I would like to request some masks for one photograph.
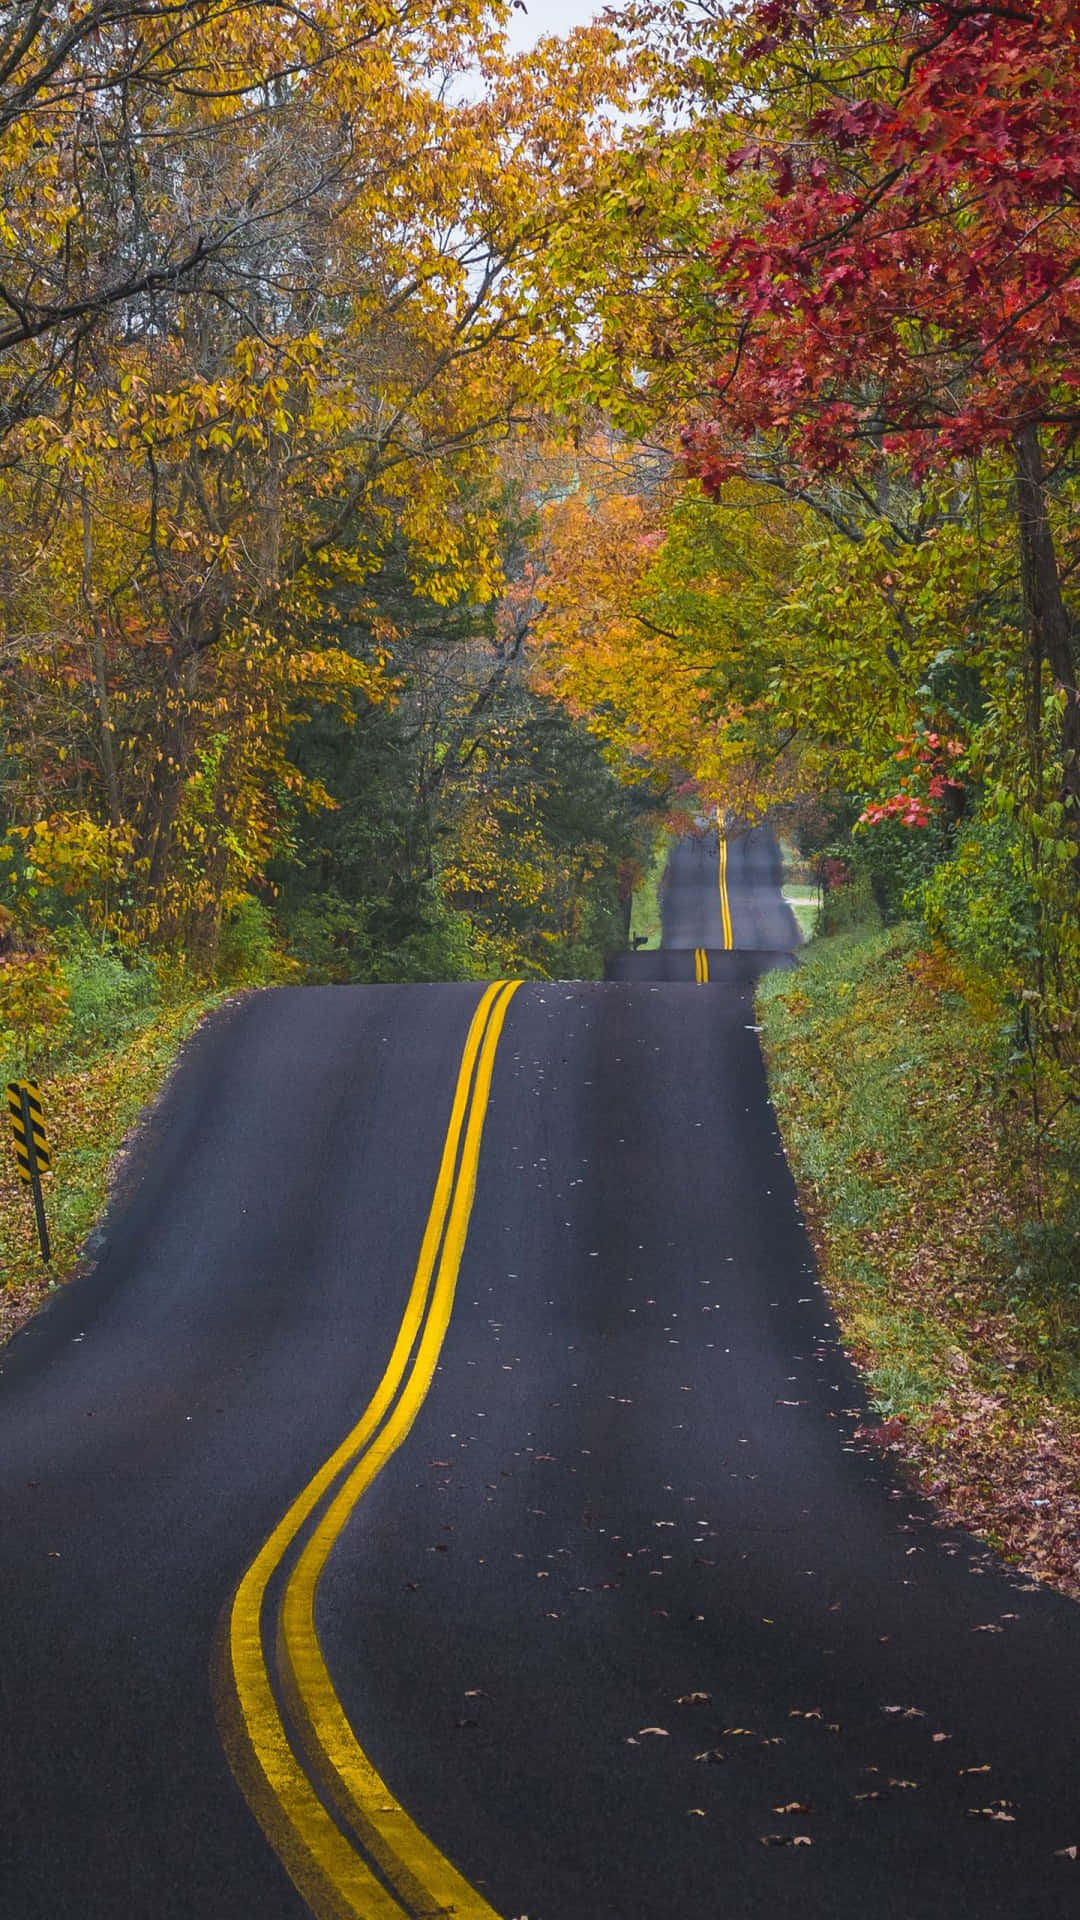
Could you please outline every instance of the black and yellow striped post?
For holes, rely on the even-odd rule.
[[[32,1188],[38,1234],[43,1259],[47,1264],[50,1259],[50,1245],[40,1175],[51,1168],[51,1159],[44,1121],[44,1115],[39,1084],[32,1081],[14,1081],[7,1084],[7,1097],[20,1179]]]

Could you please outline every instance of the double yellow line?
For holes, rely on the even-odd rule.
[[[728,842],[722,814],[718,806],[716,813],[716,822],[719,860],[718,877],[722,927],[722,945],[724,950],[731,950],[733,946],[733,929],[727,878],[728,866]],[[707,952],[703,947],[695,948],[695,981],[701,985],[709,982],[709,966]]]
[[[733,948],[732,922],[727,880],[728,854],[728,842],[718,809],[717,818],[719,857],[719,888],[722,920],[723,946],[726,951]]]
[[[518,980],[487,987],[466,1038],[434,1194],[405,1311],[386,1370],[362,1418],[289,1508],[240,1582],[224,1627],[215,1677],[219,1724],[230,1763],[253,1812],[317,1920],[419,1920],[450,1913],[458,1920],[499,1920],[496,1914],[409,1818],[363,1752],[335,1691],[318,1639],[314,1617],[318,1584],[328,1559],[356,1504],[406,1437],[429,1390],[450,1317],[474,1196],[482,1134],[498,1040]],[[272,1648],[278,1684],[275,1691],[268,1654]],[[271,1582],[278,1597],[267,1605]]]

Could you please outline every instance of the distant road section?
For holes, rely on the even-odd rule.
[[[733,829],[721,839],[713,829],[688,836],[674,843],[661,884],[662,943],[659,949],[610,955],[605,970],[607,979],[630,981],[687,981],[711,984],[749,985],[769,967],[789,967],[802,938],[794,915],[782,896],[782,859],[772,828],[762,826],[751,829]],[[695,956],[704,953],[704,964]]]

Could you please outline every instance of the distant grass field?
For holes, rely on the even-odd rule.
[[[791,906],[804,941],[808,941],[814,936],[820,911],[820,889],[816,886],[793,883],[785,883],[782,889],[783,898]]]
[[[657,837],[651,862],[634,896],[631,913],[630,935],[632,944],[635,937],[639,937],[643,950],[659,949],[661,943],[662,927],[659,888],[668,859],[672,835],[664,828]]]

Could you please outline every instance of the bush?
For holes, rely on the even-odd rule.
[[[286,934],[289,952],[297,962],[306,981],[321,984],[354,982],[365,977],[370,951],[369,911],[367,903],[346,901],[339,893],[331,891],[311,896],[304,905],[293,910],[288,920]]]
[[[921,911],[929,932],[980,974],[999,979],[1020,966],[1031,951],[1035,940],[1033,905],[1022,877],[1019,845],[1014,827],[1003,816],[992,820],[975,820],[968,828],[951,858],[943,863],[913,892],[912,901]]]
[[[52,951],[8,951],[0,955],[0,1057],[13,1070],[24,1071],[33,1065],[35,1056],[52,1045],[64,1030],[68,1016],[69,990],[58,957]]]
[[[267,984],[289,969],[278,949],[272,916],[264,903],[253,895],[245,895],[223,915],[219,936],[215,973],[219,984],[229,987],[255,986]]]
[[[132,958],[107,947],[98,947],[85,935],[72,941],[62,963],[68,994],[68,1024],[63,1036],[64,1044],[80,1055],[88,1055],[117,1043],[146,1019],[161,997],[155,965],[144,955]]]
[[[817,935],[826,936],[849,932],[859,928],[872,928],[881,924],[881,915],[875,899],[869,876],[863,872],[843,885],[824,890],[816,931]]]
[[[498,963],[502,957],[487,952],[487,943],[478,935],[470,916],[433,901],[428,924],[411,933],[393,948],[372,953],[365,976],[370,981],[443,981],[476,979],[502,973],[506,969]]]

